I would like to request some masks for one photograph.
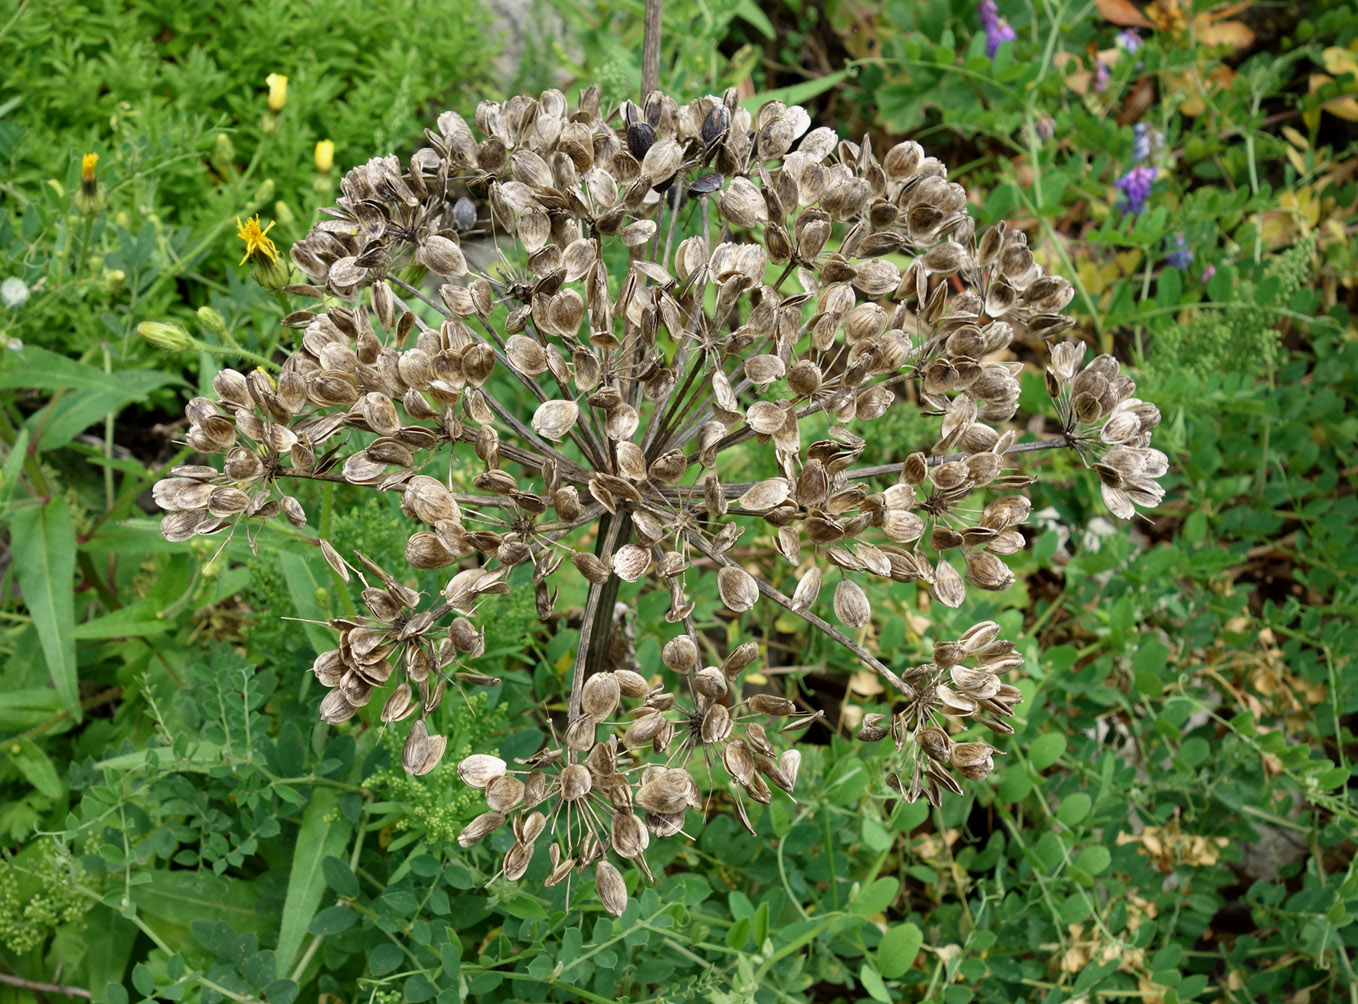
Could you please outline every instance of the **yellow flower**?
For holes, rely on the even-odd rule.
[[[266,83],[269,87],[268,108],[271,112],[280,112],[286,103],[288,76],[274,73],[266,77]]]
[[[237,217],[238,237],[246,243],[245,254],[240,263],[242,265],[251,260],[259,261],[265,258],[270,264],[279,262],[280,255],[273,241],[267,237],[267,233],[276,223],[272,221],[261,230],[258,214],[243,223]]]
[[[106,201],[104,195],[100,188],[96,175],[96,168],[99,157],[98,153],[88,153],[81,156],[81,174],[80,187],[75,196],[75,203],[78,211],[87,216],[94,216],[104,209]]]
[[[334,142],[328,139],[324,139],[316,143],[314,154],[315,165],[318,172],[327,173],[332,169],[334,156]]]

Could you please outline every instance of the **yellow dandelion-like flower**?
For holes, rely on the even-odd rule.
[[[238,237],[246,243],[245,255],[239,264],[244,265],[247,261],[265,259],[270,263],[277,263],[281,258],[273,241],[267,237],[268,232],[277,222],[273,221],[261,229],[258,214],[243,223],[237,217]]]
[[[104,195],[101,191],[95,172],[100,155],[91,152],[81,155],[81,173],[80,186],[75,195],[75,203],[79,211],[85,216],[93,216],[102,211],[105,205]]]

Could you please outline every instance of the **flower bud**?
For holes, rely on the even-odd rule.
[[[328,139],[324,139],[316,142],[314,153],[314,162],[317,171],[323,174],[328,172],[333,168],[334,154],[334,142]]]
[[[153,346],[168,352],[181,352],[190,348],[194,342],[185,328],[175,322],[161,322],[147,321],[138,325],[137,330],[138,335]]]
[[[196,313],[199,322],[206,331],[218,337],[226,335],[227,327],[225,319],[221,313],[213,308],[205,305],[199,308]]]
[[[268,109],[275,114],[281,112],[286,103],[288,76],[272,72],[266,79],[269,90],[267,102]]]

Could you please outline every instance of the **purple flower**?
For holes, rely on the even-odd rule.
[[[1093,88],[1096,92],[1101,93],[1105,92],[1109,85],[1111,73],[1110,66],[1101,59],[1096,58]]]
[[[1203,286],[1207,286],[1216,273],[1216,266],[1213,264],[1209,264],[1203,272],[1201,281]]]
[[[1016,40],[1016,33],[1006,20],[999,17],[996,0],[981,0],[978,9],[978,18],[986,34],[986,50],[988,58],[994,59],[999,47],[1003,42]]]
[[[1144,210],[1146,201],[1151,191],[1156,174],[1155,168],[1143,165],[1134,167],[1115,181],[1115,186],[1123,192],[1124,196],[1122,207],[1124,212],[1136,215]]]
[[[1145,121],[1134,124],[1134,139],[1132,153],[1133,162],[1139,162],[1149,160],[1153,153],[1162,148],[1164,144],[1164,137],[1162,133],[1152,128]]]
[[[1142,46],[1143,41],[1133,28],[1127,28],[1117,34],[1117,41],[1129,54],[1134,53]]]
[[[1174,237],[1172,243],[1172,249],[1166,256],[1166,264],[1185,271],[1194,259],[1194,253],[1187,243],[1183,232],[1177,232]]]

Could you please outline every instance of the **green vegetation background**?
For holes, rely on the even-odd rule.
[[[1347,3],[1153,7],[1131,50],[1132,4],[1000,4],[1017,37],[990,56],[972,4],[668,1],[661,85],[680,97],[732,86],[801,103],[847,138],[918,138],[972,192],[980,225],[1005,217],[1029,231],[1049,265],[1077,282],[1082,335],[1134,365],[1141,390],[1166,416],[1155,443],[1172,457],[1166,506],[1129,528],[1108,525],[1089,478],[1059,470],[1014,587],[964,615],[997,619],[1025,639],[1025,703],[997,774],[935,811],[887,797],[878,749],[838,738],[806,752],[798,802],[777,801],[756,817],[759,841],[719,814],[691,845],[671,842],[619,922],[585,894],[493,882],[496,847],[459,850],[454,835],[478,809],[452,767],[470,749],[526,756],[542,739],[524,710],[561,699],[558,667],[574,633],[544,634],[518,599],[497,608],[482,666],[505,684],[441,711],[450,753],[431,776],[407,779],[378,729],[318,725],[309,662],[325,638],[284,618],[329,616],[347,602],[311,549],[275,532],[255,554],[239,540],[221,557],[161,541],[147,495],[160,470],[188,455],[174,443],[183,402],[220,366],[276,347],[282,309],[238,264],[235,220],[262,213],[280,247],[304,235],[344,169],[379,153],[409,154],[438,109],[473,110],[477,97],[599,79],[615,101],[637,82],[641,3],[562,4],[532,19],[518,80],[491,79],[497,27],[465,4],[59,2],[0,8],[0,281],[0,525],[0,975],[7,999],[242,1001],[933,1001],[1358,1001],[1354,781],[1358,591],[1358,340],[1353,329],[1358,17]],[[880,593],[874,642],[899,667],[953,625],[912,592]],[[326,517],[336,545],[397,557],[403,537],[383,505],[339,497]],[[1146,208],[1130,213],[1115,182],[1139,162],[1157,170]],[[143,320],[181,323],[193,347],[172,354],[137,339]],[[842,654],[780,624],[807,664],[852,673]],[[77,210],[81,155],[94,152],[104,205],[91,216]],[[659,607],[638,598],[640,658],[654,660]],[[268,74],[290,77],[285,108],[266,113]],[[319,172],[312,151],[321,138],[335,142],[335,168]],[[1023,378],[1033,408],[1043,394],[1037,364]]]

